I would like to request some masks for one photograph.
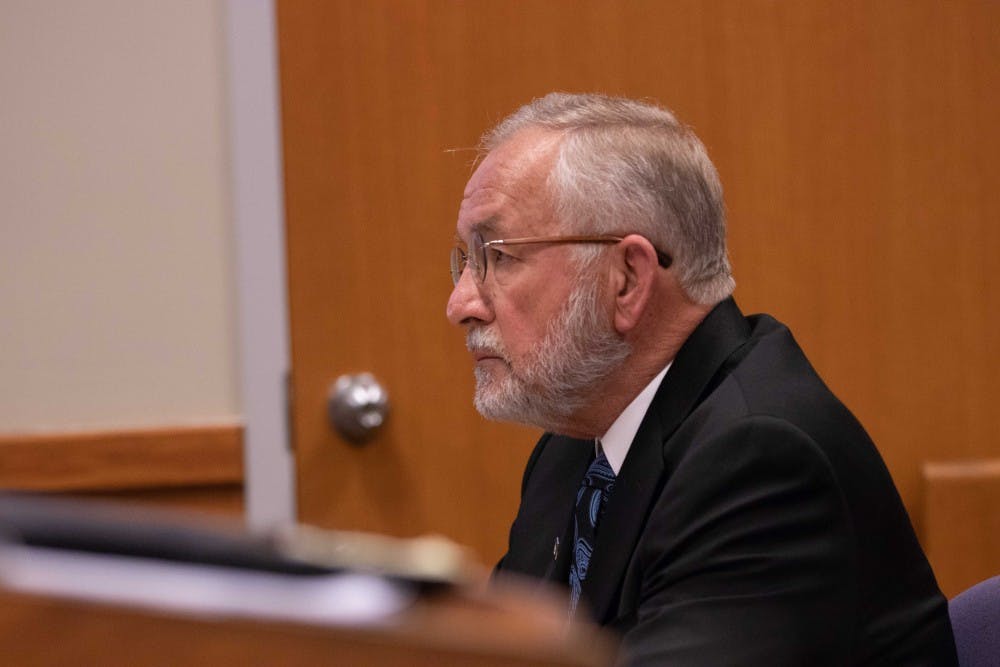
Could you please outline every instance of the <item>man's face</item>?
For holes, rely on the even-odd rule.
[[[466,327],[468,345],[476,362],[476,407],[487,418],[532,424],[555,431],[586,403],[594,381],[622,362],[629,349],[614,331],[599,276],[599,263],[581,273],[569,245],[514,245],[491,257],[485,280],[480,284],[469,269],[463,273],[448,302],[447,313],[451,323]],[[538,130],[525,130],[489,154],[468,182],[460,209],[456,236],[467,245],[474,231],[480,232],[485,240],[560,234],[546,184],[558,145],[557,135]]]

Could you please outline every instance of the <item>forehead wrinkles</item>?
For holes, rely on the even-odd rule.
[[[551,219],[552,198],[549,186],[549,175],[555,163],[561,135],[550,131],[525,130],[492,151],[480,165],[467,184],[460,208],[460,227],[467,228],[488,218],[493,218],[499,223],[510,217],[520,217],[533,227]]]

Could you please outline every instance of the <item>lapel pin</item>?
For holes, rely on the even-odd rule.
[[[553,553],[553,559],[558,561],[559,548],[560,542],[558,537],[556,537],[554,542]]]

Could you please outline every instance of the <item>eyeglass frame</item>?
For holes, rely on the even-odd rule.
[[[500,239],[476,243],[475,239],[482,239],[482,235],[478,231],[473,233],[473,243],[471,247],[475,246],[482,260],[482,270],[477,269],[478,263],[469,261],[473,254],[464,250],[458,245],[452,248],[450,260],[453,284],[457,285],[466,267],[472,264],[476,281],[480,284],[485,282],[488,265],[486,250],[491,247],[499,246],[539,244],[573,244],[590,243],[611,244],[621,242],[625,237],[610,235],[565,235],[522,237],[507,239]],[[672,263],[672,256],[654,247],[659,265],[664,268],[669,268]]]

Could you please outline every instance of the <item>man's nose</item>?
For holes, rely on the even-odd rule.
[[[464,270],[456,284],[449,298],[446,309],[446,315],[451,324],[458,326],[476,320],[483,322],[488,322],[492,320],[492,312],[472,274],[472,270]]]

